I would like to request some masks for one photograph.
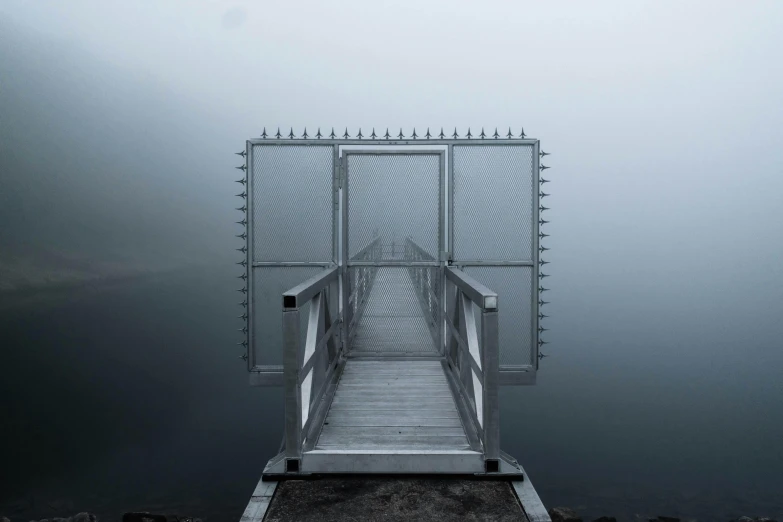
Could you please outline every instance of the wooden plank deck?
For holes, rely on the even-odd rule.
[[[440,361],[428,360],[371,360],[349,359],[346,363],[331,406],[314,449],[319,450],[374,450],[383,451],[406,450],[428,450],[443,451],[466,450],[470,448],[453,396]]]

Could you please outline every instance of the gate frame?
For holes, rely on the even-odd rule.
[[[382,261],[373,264],[380,267],[425,266],[437,266],[441,292],[443,294],[445,279],[444,268],[447,261],[445,249],[447,238],[445,227],[447,202],[446,197],[446,169],[447,151],[440,149],[428,149],[420,148],[401,151],[390,151],[380,147],[377,149],[341,150],[339,171],[342,194],[341,202],[342,214],[342,235],[341,272],[344,283],[342,296],[343,302],[343,310],[347,310],[349,297],[351,293],[349,273],[351,266],[362,266],[361,262],[351,262],[349,256],[349,232],[350,228],[349,213],[349,183],[348,156],[438,156],[438,197],[439,203],[438,216],[438,235],[437,242],[438,253],[435,261],[436,265],[431,262],[417,262],[413,261],[405,263]],[[443,328],[444,313],[443,306],[439,306],[439,314],[438,327],[439,336],[436,348],[436,354],[441,355],[445,354]],[[421,358],[431,357],[435,354],[408,354],[402,357],[410,357]],[[349,354],[346,331],[345,343],[343,348],[345,355]],[[423,144],[418,144],[419,147],[427,147]]]
[[[247,368],[250,373],[250,384],[258,386],[280,386],[284,383],[282,367],[278,365],[258,365],[256,359],[254,317],[253,268],[264,266],[341,266],[340,285],[344,308],[347,258],[338,256],[338,250],[347,255],[347,235],[340,250],[339,243],[340,192],[344,182],[340,147],[363,146],[375,146],[382,150],[388,147],[433,146],[447,147],[446,183],[449,188],[447,206],[441,207],[441,213],[449,212],[448,231],[441,234],[441,242],[448,239],[445,263],[458,269],[467,266],[532,266],[531,296],[532,328],[531,365],[500,365],[500,385],[520,385],[535,384],[539,362],[540,328],[539,312],[539,256],[540,153],[540,143],[539,139],[517,138],[467,138],[383,139],[341,138],[297,138],[291,133],[288,138],[281,138],[279,132],[275,138],[268,138],[265,131],[263,137],[246,140],[247,242],[247,288],[250,294],[247,300]],[[332,174],[333,199],[332,226],[332,260],[321,262],[274,261],[254,262],[253,165],[253,149],[256,145],[279,146],[331,146],[333,151]],[[521,262],[482,262],[478,260],[453,261],[453,242],[454,214],[453,195],[454,179],[453,146],[532,146],[533,175],[531,204],[533,212],[532,235],[532,260]],[[345,323],[341,321],[343,345],[346,338]],[[373,148],[366,151],[345,151],[349,153],[371,153]],[[441,199],[445,198],[447,192],[441,186]],[[441,250],[438,257],[440,262],[445,250]],[[412,149],[399,154],[409,154],[416,149]],[[342,213],[347,211],[343,204]],[[445,167],[441,161],[441,171]],[[445,294],[445,283],[442,288]]]

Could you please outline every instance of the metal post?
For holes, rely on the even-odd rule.
[[[343,312],[342,314],[343,322],[343,353],[347,354],[350,342],[350,333],[348,330],[350,324],[351,318],[349,299],[351,292],[350,275],[348,265],[348,207],[348,202],[347,157],[342,157],[339,161],[339,175],[342,192],[341,208],[342,212],[342,293]],[[357,304],[355,299],[354,306]]]
[[[500,451],[499,400],[499,355],[498,332],[498,315],[497,310],[482,310],[481,319],[482,328],[481,339],[482,372],[484,377],[483,388],[483,420],[485,461],[498,460]],[[488,472],[491,465],[488,464]]]
[[[301,389],[299,382],[299,374],[302,356],[302,348],[300,340],[300,313],[298,308],[283,310],[283,369],[285,400],[285,452],[287,460],[297,460],[301,459],[302,428]],[[295,467],[298,471],[298,461]]]

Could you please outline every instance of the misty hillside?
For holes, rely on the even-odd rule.
[[[75,281],[135,271],[174,267],[187,262],[214,262],[232,257],[231,223],[237,185],[230,182],[236,160],[229,145],[209,139],[220,132],[196,103],[183,101],[154,79],[101,61],[74,44],[35,35],[0,16],[0,226],[0,290],[63,281]]]

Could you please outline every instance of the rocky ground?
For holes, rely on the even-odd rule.
[[[202,522],[199,518],[159,515],[143,512],[127,513],[122,517],[122,522]],[[591,521],[583,520],[574,510],[563,507],[556,507],[548,511],[553,522],[617,522],[617,518],[606,516],[600,517]],[[32,522],[99,522],[98,516],[91,513],[81,513],[65,518],[50,518]],[[651,517],[638,515],[638,522],[697,522],[696,519],[683,519],[674,517],[660,516]],[[778,522],[772,519],[763,517],[753,518],[744,516],[727,522]],[[0,522],[12,522],[7,517],[0,517]]]
[[[588,521],[579,516],[574,510],[564,507],[556,507],[548,510],[552,522],[618,522],[615,517],[604,516]],[[662,516],[657,516],[637,515],[637,520],[633,522],[698,522],[697,519],[693,519]],[[772,519],[763,517],[754,518],[744,516],[727,522],[778,522]]]

